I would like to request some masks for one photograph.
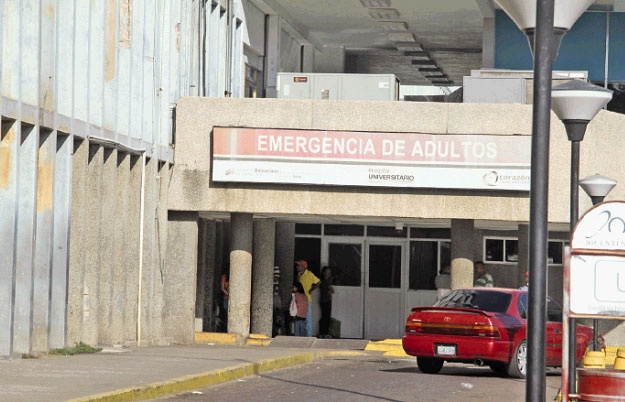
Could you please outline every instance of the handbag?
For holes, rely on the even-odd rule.
[[[298,311],[297,306],[294,295],[293,293],[291,300],[289,309],[289,313],[291,317],[295,317],[296,316]]]

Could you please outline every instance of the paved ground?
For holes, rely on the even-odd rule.
[[[35,359],[18,359],[0,360],[0,401],[122,401],[147,399],[204,387],[269,370],[305,363],[328,355],[384,352],[363,352],[368,341],[318,340],[311,338],[278,337],[268,346],[242,346],[208,343],[182,346],[135,348],[105,348],[101,353],[70,356],[48,356]]]

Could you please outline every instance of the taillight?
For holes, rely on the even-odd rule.
[[[412,334],[421,332],[421,320],[413,319],[409,319],[406,324],[405,329],[405,333],[408,334]]]
[[[488,337],[493,338],[499,338],[500,334],[498,328],[492,325],[476,323],[472,325],[468,324],[434,323],[425,323],[418,319],[410,319],[406,322],[405,331],[406,334],[434,334],[445,335],[468,336]]]

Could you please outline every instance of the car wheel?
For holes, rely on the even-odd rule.
[[[442,368],[445,360],[440,359],[424,357],[416,357],[418,368],[424,373],[431,374],[435,374],[439,372]]]
[[[518,344],[510,362],[507,367],[507,372],[508,376],[515,378],[525,378],[527,369],[527,345],[525,339]]]

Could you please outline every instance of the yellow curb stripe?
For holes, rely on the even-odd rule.
[[[126,388],[106,393],[72,399],[66,402],[120,402],[150,399],[211,386],[236,379],[249,376],[263,372],[285,367],[308,363],[315,359],[321,358],[326,356],[345,353],[309,352],[284,357],[267,359],[254,363],[242,364],[224,369],[220,369],[194,375],[190,375],[167,381],[155,383],[140,387]]]

